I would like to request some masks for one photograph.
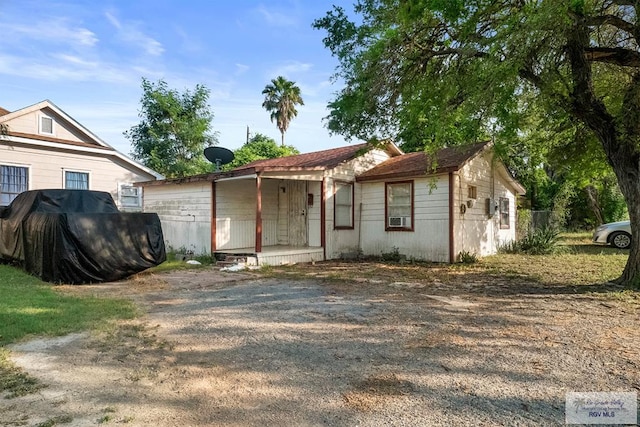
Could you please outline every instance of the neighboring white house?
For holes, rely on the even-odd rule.
[[[0,108],[0,124],[7,126],[7,133],[0,136],[0,206],[6,206],[20,193],[27,190],[59,188],[86,189],[110,192],[121,210],[141,210],[142,200],[140,189],[133,183],[164,178],[160,174],[130,159],[107,144],[51,102],[46,100],[31,106],[12,112]]]
[[[144,210],[158,213],[162,222],[166,245],[170,248],[188,250],[198,253],[231,254],[247,256],[258,264],[275,264],[333,259],[352,254],[379,255],[397,248],[400,253],[412,258],[431,261],[454,262],[461,250],[482,255],[495,253],[498,244],[515,239],[515,198],[525,191],[511,176],[500,161],[493,158],[489,143],[484,143],[462,148],[447,148],[437,153],[435,161],[423,153],[404,154],[391,142],[376,148],[362,144],[275,159],[257,161],[230,171],[181,178],[140,183],[144,188]]]

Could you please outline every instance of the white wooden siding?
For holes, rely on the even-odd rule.
[[[288,245],[289,239],[289,217],[288,213],[289,197],[288,185],[286,180],[280,180],[278,184],[278,194],[277,198],[278,210],[277,235],[277,245]]]
[[[340,258],[343,254],[359,252],[361,245],[361,241],[366,231],[361,229],[360,212],[363,199],[367,205],[371,200],[363,198],[361,184],[355,183],[355,176],[383,162],[389,158],[389,154],[382,150],[374,149],[354,159],[328,171],[325,190],[326,204],[326,253],[328,259]],[[334,230],[334,180],[354,183],[354,228]]]
[[[278,245],[278,230],[279,210],[278,201],[279,181],[270,179],[261,179],[262,203],[262,245],[267,246]],[[253,206],[255,218],[256,208],[255,199]],[[254,236],[253,241],[255,241],[255,226],[253,229]],[[255,180],[251,180],[253,184],[255,187]]]
[[[414,190],[414,231],[385,231],[386,224],[385,211],[385,182],[365,182],[361,183],[362,193],[362,200],[367,201],[362,204],[361,237],[361,247],[364,254],[378,256],[384,253],[392,252],[397,247],[400,254],[415,259],[439,262],[448,262],[449,256],[448,175],[441,175],[435,178],[419,178],[413,180]]]
[[[78,142],[88,142],[86,137],[83,138],[81,133],[73,126],[60,117],[52,110],[48,108],[41,110],[37,110],[20,116],[10,120],[6,123],[9,127],[9,131],[29,134],[40,135],[40,117],[44,115],[53,119],[53,134],[43,134],[44,136],[62,139],[64,140]]]
[[[190,250],[197,254],[207,254],[211,252],[210,238],[211,234],[211,182],[205,182],[193,183],[150,186],[145,187],[144,196],[144,212],[156,212],[160,218],[166,246],[170,250]]]
[[[456,256],[463,251],[474,253],[480,256],[495,254],[499,247],[515,239],[516,195],[506,179],[504,167],[500,161],[494,160],[490,151],[474,158],[462,168],[456,178],[455,193],[454,225],[455,245],[454,252]],[[510,221],[510,229],[500,229],[500,214],[499,210],[490,218],[487,212],[487,199],[498,201],[500,197],[507,197],[509,201]],[[468,207],[468,188],[471,184],[477,187],[477,198],[473,207]],[[464,215],[460,207],[463,204],[467,205]]]
[[[321,211],[320,207],[321,203],[321,193],[320,195],[321,186],[321,182],[308,182],[308,193],[313,195],[313,205],[308,206],[308,225],[309,229],[308,238],[309,239],[308,244],[312,247],[321,247],[321,224],[320,217]]]
[[[0,143],[0,164],[16,164],[29,167],[30,171],[29,190],[59,188],[63,188],[64,178],[64,170],[78,170],[90,172],[89,189],[99,191],[109,192],[117,203],[118,200],[118,183],[130,183],[154,179],[151,175],[134,172],[122,162],[117,159],[102,157],[97,154],[85,153],[81,154],[69,151],[50,149],[43,149],[18,145]]]
[[[217,250],[255,247],[256,203],[256,179],[241,179],[232,181],[224,181],[216,184],[216,225],[217,239],[216,244]],[[268,181],[263,180],[261,185],[269,187]],[[262,226],[264,231],[265,222],[269,221],[268,217]],[[263,209],[266,204],[263,198]]]

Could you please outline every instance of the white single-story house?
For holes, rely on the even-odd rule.
[[[157,212],[161,220],[167,248],[203,254],[235,254],[249,257],[249,262],[272,265],[333,259],[354,254],[375,255],[396,250],[401,254],[414,259],[442,262],[455,262],[459,253],[464,251],[482,256],[495,253],[499,245],[515,239],[516,196],[525,190],[513,178],[500,160],[494,157],[490,143],[440,150],[434,157],[422,152],[405,154],[390,141],[375,147],[361,144],[280,158],[257,161],[230,171],[140,183],[144,188],[144,211]]]
[[[0,108],[0,125],[6,128],[6,132],[0,135],[0,206],[6,206],[20,193],[27,190],[48,189],[85,189],[110,192],[121,210],[141,211],[142,207],[141,189],[133,184],[137,182],[164,178],[160,174],[132,160],[113,148],[71,117],[50,101],[46,100],[12,112]]]

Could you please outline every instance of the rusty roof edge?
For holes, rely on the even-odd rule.
[[[447,167],[445,168],[438,168],[432,172],[426,172],[422,173],[414,171],[396,172],[372,175],[360,176],[356,176],[356,182],[377,181],[399,178],[415,177],[418,178],[428,177],[445,174],[446,173],[459,171],[459,168],[455,167]]]
[[[255,174],[258,172],[253,168],[248,168],[237,171],[236,170],[224,172],[214,172],[178,178],[171,178],[162,180],[148,181],[142,181],[135,184],[143,187],[176,184],[180,184],[200,182],[211,182],[226,178]]]

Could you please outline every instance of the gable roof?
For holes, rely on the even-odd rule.
[[[446,173],[459,170],[471,159],[491,145],[491,141],[487,141],[467,146],[460,146],[444,148],[438,151],[432,156],[423,151],[411,153],[407,153],[401,156],[391,158],[356,177],[356,181],[366,181],[428,175]]]
[[[18,132],[14,132],[9,128],[7,134],[2,136],[2,140],[13,142],[52,148],[62,148],[68,150],[105,155],[117,158],[121,161],[158,179],[165,178],[161,174],[133,160],[116,150],[89,130],[66,113],[52,102],[48,99],[24,108],[11,112],[0,107],[0,123],[6,123],[18,117],[40,110],[47,109],[51,110],[74,128],[87,137],[88,142],[80,142],[51,137],[45,135],[27,134]],[[6,111],[6,115],[2,113]]]
[[[466,146],[447,147],[438,151],[432,156],[424,152],[407,153],[401,156],[391,158],[356,177],[356,182],[426,176],[454,172],[460,170],[472,159],[491,147],[491,140]],[[525,194],[526,190],[513,176],[503,163],[499,162],[500,172],[504,177],[511,184],[518,194]]]
[[[366,143],[357,144],[314,152],[271,159],[263,159],[246,164],[225,172],[216,172],[185,177],[139,183],[143,186],[169,184],[179,184],[206,181],[215,181],[230,178],[254,175],[264,172],[295,171],[322,171],[334,168],[347,161],[351,160],[375,147]],[[381,147],[392,155],[402,155],[403,151],[390,141],[382,142]]]
[[[367,143],[353,145],[302,154],[270,159],[263,159],[252,162],[234,169],[236,171],[247,169],[252,169],[257,172],[271,170],[324,170],[333,168],[345,161],[353,159],[362,151],[366,150]]]

